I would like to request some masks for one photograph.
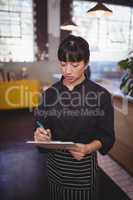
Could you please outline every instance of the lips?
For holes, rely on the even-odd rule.
[[[71,76],[65,76],[65,79],[69,79],[70,80],[74,78]]]

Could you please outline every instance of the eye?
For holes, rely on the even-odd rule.
[[[60,63],[61,67],[65,67],[66,65],[66,63],[64,62],[62,62]]]
[[[75,68],[79,66],[79,63],[72,63],[71,65]]]

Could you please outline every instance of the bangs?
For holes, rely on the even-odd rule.
[[[59,56],[59,60],[61,61],[68,62],[79,62],[83,60],[84,58],[83,54],[79,51],[73,51],[67,50],[63,50]]]
[[[59,61],[70,62],[79,62],[83,60],[86,63],[88,63],[90,54],[89,50],[89,46],[88,44],[83,38],[70,35],[71,36],[69,36],[61,42],[61,43],[58,49],[58,57]]]

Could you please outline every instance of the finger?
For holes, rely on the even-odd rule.
[[[37,128],[37,131],[41,133],[42,134],[48,135],[47,134],[47,130],[43,128]]]
[[[70,151],[79,152],[80,150],[81,149],[77,146],[73,146],[75,147],[70,147],[69,149]]]
[[[75,143],[75,145],[70,148],[73,149],[77,150],[85,145],[81,143]]]
[[[47,134],[51,139],[51,130],[50,129],[46,129]]]
[[[77,160],[79,160],[83,159],[84,156],[83,155],[79,153],[71,152],[72,156]]]
[[[39,141],[50,141],[50,138],[47,136],[38,136],[34,138],[36,139],[34,140]]]
[[[70,152],[76,155],[82,155],[82,153],[80,152],[75,151],[71,150],[70,151]]]
[[[75,156],[83,157],[83,154],[79,152],[71,151],[70,152],[71,154]]]
[[[77,147],[80,147],[84,145],[80,143],[75,143],[76,148]]]
[[[47,135],[45,134],[41,134],[43,133],[39,131],[41,130],[37,130],[34,134],[34,139],[38,141],[43,141],[50,140],[50,137]]]

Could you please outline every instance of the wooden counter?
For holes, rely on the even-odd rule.
[[[109,155],[124,167],[129,173],[133,174],[133,98],[124,96],[119,89],[119,88],[116,83],[110,84],[109,85],[109,81],[104,81],[100,83],[100,84],[111,92],[113,97],[113,101],[115,113],[115,125],[116,141],[113,147],[109,153]]]
[[[113,147],[109,153],[112,157],[116,160],[126,169],[132,174],[133,174],[133,101],[127,100],[127,103],[125,100],[124,101],[122,97],[114,96],[113,99],[114,104],[115,108],[115,126],[116,138],[116,142]]]

